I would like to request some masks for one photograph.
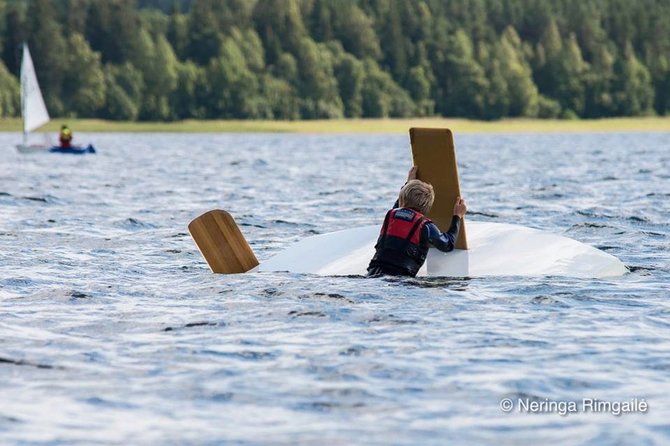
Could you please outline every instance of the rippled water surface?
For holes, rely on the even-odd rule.
[[[511,444],[563,442],[573,444],[667,444],[670,440],[670,271],[668,234],[670,211],[670,134],[456,135],[462,189],[470,204],[470,219],[519,224],[558,233],[595,246],[621,258],[632,271],[623,277],[604,280],[578,280],[552,277],[397,280],[268,273],[228,276],[211,274],[187,232],[188,221],[210,208],[225,208],[233,214],[261,260],[306,236],[380,222],[404,181],[410,160],[407,136],[77,134],[79,143],[94,142],[99,154],[79,157],[55,154],[19,155],[13,147],[20,135],[0,133],[0,443],[6,444]],[[581,402],[585,397],[612,402],[645,401],[650,408],[644,413],[532,413],[518,406],[520,402]],[[499,406],[506,397],[515,405],[507,414]]]

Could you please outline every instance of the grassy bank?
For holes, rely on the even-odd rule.
[[[670,132],[670,117],[650,117],[648,118],[617,118],[594,120],[559,120],[509,119],[498,121],[476,121],[461,119],[426,118],[420,119],[370,119],[295,121],[244,121],[240,120],[228,121],[198,121],[192,120],[166,123],[122,122],[87,119],[55,119],[40,131],[57,132],[61,123],[67,123],[76,132],[189,132],[193,133],[230,132],[281,132],[304,133],[406,133],[410,127],[447,127],[458,133],[469,133],[492,132],[496,133],[531,132],[606,132],[629,131],[663,131]],[[19,132],[21,128],[21,119],[0,119],[0,132]]]

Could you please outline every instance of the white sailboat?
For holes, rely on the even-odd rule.
[[[49,150],[51,146],[41,145],[28,145],[28,134],[42,126],[50,121],[50,119],[39,85],[33,63],[27,44],[23,43],[23,50],[20,78],[21,82],[21,106],[23,122],[23,135],[22,144],[16,146],[20,153],[44,152]]]
[[[628,271],[625,265],[617,258],[596,248],[556,234],[517,225],[472,221],[468,221],[468,250],[457,249],[447,253],[431,248],[425,263],[417,276],[441,277],[532,276],[556,276],[582,278],[606,278],[620,276]],[[222,210],[211,210],[199,216],[190,223],[188,228],[197,246],[213,272],[226,274],[249,272],[270,272],[283,271],[302,274],[333,275],[366,275],[369,262],[373,256],[380,229],[378,225],[358,227],[309,237],[298,242],[260,263],[230,214]]]
[[[20,78],[21,76],[21,106],[23,122],[23,135],[22,144],[17,145],[17,150],[21,153],[47,153],[45,152],[77,154],[95,153],[95,149],[92,145],[84,146],[74,146],[65,148],[53,145],[49,143],[43,144],[29,144],[28,139],[29,133],[39,128],[50,121],[50,117],[44,101],[38,81],[30,52],[27,44],[23,43],[23,49],[22,60]]]
[[[534,276],[557,276],[581,278],[604,278],[620,276],[627,272],[626,266],[617,258],[596,248],[556,234],[517,225],[472,221],[468,221],[468,250],[456,250],[446,253],[431,248],[425,263],[417,276],[438,277]],[[281,271],[322,275],[365,275],[379,234],[379,226],[365,226],[326,234],[311,236],[296,243],[263,262],[253,270],[262,272]]]

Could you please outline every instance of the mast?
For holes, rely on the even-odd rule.
[[[23,145],[26,146],[27,144],[26,118],[25,114],[26,102],[26,90],[25,86],[26,82],[25,78],[24,61],[26,53],[26,42],[22,42],[22,60],[20,74],[21,101],[22,131],[23,129]]]

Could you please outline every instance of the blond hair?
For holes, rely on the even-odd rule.
[[[399,203],[400,207],[405,207],[413,209],[423,214],[427,214],[430,210],[433,204],[435,196],[432,185],[419,180],[414,179],[407,182],[400,191],[399,198]]]

